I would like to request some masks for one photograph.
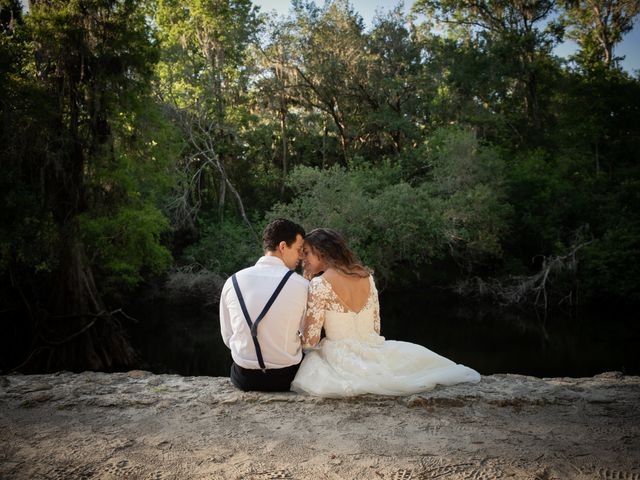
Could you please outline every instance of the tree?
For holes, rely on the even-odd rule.
[[[250,226],[240,195],[234,184],[234,171],[242,174],[243,143],[240,131],[246,126],[248,115],[248,88],[250,65],[247,50],[254,40],[261,22],[256,9],[249,0],[160,0],[151,3],[150,10],[162,48],[162,56],[157,69],[156,94],[183,133],[189,146],[181,165],[185,178],[182,189],[176,196],[174,222],[195,230],[195,218],[202,202],[206,205],[217,203],[219,219],[223,218],[229,189],[245,221]]]
[[[502,111],[509,111],[510,96],[520,103],[528,123],[517,128],[520,137],[534,136],[543,128],[543,109],[541,105],[539,84],[545,62],[553,47],[560,37],[561,31],[556,28],[540,28],[554,12],[555,0],[520,0],[516,1],[494,0],[448,0],[444,1],[418,0],[414,5],[414,11],[425,14],[437,26],[452,34],[462,43],[473,43],[474,48],[479,48],[493,56],[493,67],[500,70],[499,74],[510,83],[496,91],[502,95],[491,103]]]
[[[293,39],[294,43],[287,56],[288,63],[284,66],[290,79],[291,95],[295,103],[310,111],[322,112],[334,126],[340,140],[341,152],[340,162],[345,166],[352,155],[352,143],[357,134],[354,125],[355,118],[362,114],[363,104],[358,101],[358,84],[363,84],[362,75],[366,72],[363,68],[368,54],[365,47],[364,25],[361,18],[349,5],[347,0],[328,2],[322,10],[311,3],[293,2],[293,15],[283,23],[282,28],[290,33],[281,39]]]
[[[640,0],[563,0],[562,3],[564,7],[563,22],[569,28],[568,37],[578,43],[580,50],[577,56],[579,63],[588,68],[592,68],[599,63],[609,69],[617,64],[613,52],[614,48],[633,27],[634,20],[640,13]]]
[[[378,16],[370,33],[366,35],[368,56],[366,66],[366,74],[358,78],[359,98],[368,107],[360,137],[368,143],[370,156],[376,156],[382,154],[398,154],[408,147],[415,147],[421,140],[421,127],[425,126],[429,114],[427,110],[428,100],[434,89],[432,78],[427,78],[421,56],[421,46],[416,37],[415,28],[407,26],[408,21],[399,6],[385,15]]]
[[[428,174],[413,186],[402,178],[401,159],[396,164],[366,165],[349,169],[337,165],[323,170],[300,166],[294,169],[289,180],[297,195],[288,204],[276,204],[266,218],[283,216],[295,219],[308,229],[320,225],[330,227],[343,233],[365,262],[374,269],[379,280],[397,281],[404,265],[410,265],[411,272],[416,273],[420,267],[436,259],[450,258],[466,273],[476,271],[477,267],[502,257],[501,242],[511,210],[504,196],[503,162],[497,149],[479,145],[475,134],[469,129],[450,127],[437,130],[419,150],[420,160]]]
[[[133,364],[134,354],[114,314],[107,309],[95,281],[94,274],[82,237],[81,216],[88,211],[95,193],[89,185],[96,171],[109,168],[115,160],[114,121],[133,110],[135,95],[144,90],[157,53],[149,38],[143,13],[133,1],[100,0],[71,2],[52,0],[32,2],[30,12],[25,18],[24,46],[14,43],[14,49],[24,48],[27,53],[19,64],[19,79],[9,84],[16,101],[10,108],[8,121],[11,129],[25,128],[31,139],[15,137],[8,142],[7,167],[25,193],[21,198],[30,198],[32,221],[40,224],[39,230],[46,235],[41,245],[48,245],[47,261],[36,264],[21,256],[15,244],[10,244],[4,264],[31,317],[34,341],[32,354],[24,366],[35,370],[82,369],[108,370]],[[47,296],[24,294],[21,284],[26,278]],[[16,188],[11,188],[9,195],[15,196]],[[101,185],[105,190],[114,185]]]
[[[294,101],[291,90],[293,86],[293,82],[287,67],[290,63],[292,39],[289,31],[282,28],[278,21],[269,25],[268,29],[270,42],[263,47],[259,47],[260,53],[258,61],[263,74],[256,81],[257,100],[254,109],[258,116],[268,118],[268,112],[275,112],[279,123],[281,171],[280,187],[280,197],[283,197],[286,177],[289,172],[289,137],[288,132],[289,128],[290,106]]]

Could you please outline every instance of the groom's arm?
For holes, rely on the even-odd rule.
[[[224,285],[220,295],[219,308],[219,312],[221,335],[224,342],[227,347],[230,348],[229,342],[232,334],[231,322],[230,313],[228,308],[226,299],[229,291],[230,285],[230,278]]]

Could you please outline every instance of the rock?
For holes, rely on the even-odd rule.
[[[41,391],[50,390],[53,388],[52,384],[46,383],[26,383],[21,389],[21,393],[27,393]]]
[[[37,478],[317,478],[543,478],[547,479],[640,478],[640,378],[612,372],[588,378],[542,379],[518,375],[486,375],[479,384],[462,384],[404,397],[364,396],[346,399],[325,399],[289,393],[241,392],[232,387],[228,378],[164,376],[138,370],[113,374],[93,372],[1,377],[0,412],[0,478],[24,479]]]
[[[611,371],[609,372],[605,372],[597,375],[593,378],[602,379],[613,379],[615,380],[620,379],[624,376],[622,372],[616,371]]]

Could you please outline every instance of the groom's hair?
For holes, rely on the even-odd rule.
[[[305,238],[305,232],[303,227],[296,223],[286,219],[279,218],[268,224],[263,233],[263,247],[264,251],[276,251],[281,241],[285,241],[289,247],[295,242],[298,234]]]

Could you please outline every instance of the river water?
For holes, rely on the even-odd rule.
[[[382,334],[388,339],[408,341],[420,344],[459,363],[472,367],[484,375],[499,373],[513,373],[545,377],[575,377],[590,376],[607,371],[621,371],[627,374],[640,374],[640,356],[637,352],[640,342],[640,323],[624,315],[610,312],[593,315],[584,312],[576,318],[558,316],[545,319],[531,311],[521,311],[477,303],[448,294],[422,295],[414,293],[386,292],[381,295]],[[131,339],[140,356],[140,367],[157,373],[174,373],[184,375],[228,376],[230,356],[220,337],[217,306],[208,307],[195,304],[176,304],[157,299],[130,305],[126,311],[139,320],[128,327]]]

